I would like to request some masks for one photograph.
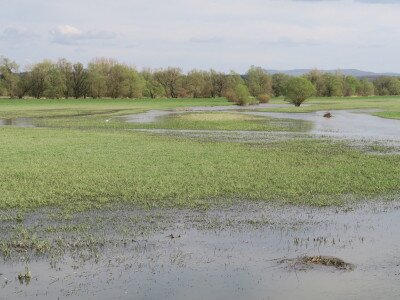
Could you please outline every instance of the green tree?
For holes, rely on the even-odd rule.
[[[226,74],[222,73],[223,72],[218,72],[214,70],[210,70],[211,91],[211,97],[222,97],[225,91],[226,91],[227,83],[227,79]]]
[[[325,90],[323,94],[324,96],[329,97],[339,97],[343,96],[343,76],[336,74],[325,73],[323,75],[325,86]]]
[[[307,79],[303,77],[291,77],[286,83],[284,91],[285,95],[285,100],[293,104],[298,108],[303,102],[316,93],[316,90],[313,84]]]
[[[384,76],[378,78],[373,81],[377,94],[382,96],[387,95],[400,95],[400,83],[399,79],[395,77]]]
[[[235,88],[236,100],[238,105],[248,105],[250,102],[250,93],[246,85],[242,83],[239,83]]]
[[[88,78],[90,95],[94,98],[98,98],[103,97],[110,95],[110,90],[109,90],[112,85],[109,80],[110,80],[109,76],[111,68],[119,63],[115,60],[106,58],[97,58],[93,60],[88,64]]]
[[[124,92],[123,96],[130,98],[138,98],[143,97],[143,92],[145,88],[146,83],[143,77],[139,74],[135,68],[131,67],[127,67],[125,68],[126,76],[124,84]]]
[[[369,96],[374,95],[375,91],[374,84],[367,79],[364,79],[360,81],[360,82],[357,89],[357,95],[362,96]]]
[[[249,91],[252,96],[256,97],[260,95],[271,95],[272,93],[272,77],[267,74],[267,72],[260,67],[251,66],[251,67],[248,71],[245,77],[246,79],[246,83],[248,87]]]
[[[68,99],[69,97],[73,95],[73,65],[69,61],[64,58],[62,58],[58,60],[57,64],[57,68],[61,74],[62,75],[63,85],[63,94],[64,98]]]
[[[290,78],[291,77],[287,75],[282,73],[277,73],[272,76],[272,88],[274,96],[279,97],[279,96],[283,96],[285,92],[285,87],[287,82]]]
[[[161,69],[155,72],[154,75],[155,80],[162,86],[165,91],[165,94],[170,98],[177,98],[178,96],[178,92],[182,78],[182,70],[178,68],[169,67],[166,69]]]
[[[45,92],[49,88],[50,84],[50,73],[53,68],[53,63],[49,60],[45,60],[42,62],[34,65],[30,67],[30,78],[31,82],[30,86],[30,90],[33,96],[38,99],[44,96]]]
[[[32,82],[31,77],[31,73],[29,72],[26,72],[19,74],[17,84],[16,83],[15,95],[20,99],[21,99],[31,91]]]
[[[163,88],[154,77],[154,72],[150,69],[145,69],[141,72],[141,76],[144,80],[143,95],[146,97],[150,98],[154,98],[162,96],[166,96]]]
[[[116,98],[121,97],[124,92],[125,84],[125,82],[127,78],[127,72],[126,67],[120,64],[116,64],[112,66],[111,67],[107,74],[106,80],[107,84],[107,95],[111,97],[112,98]]]
[[[389,90],[389,95],[400,95],[400,80],[398,78],[392,77],[388,80],[387,86],[388,92]]]
[[[211,97],[211,88],[212,90],[210,77],[208,72],[204,71],[194,70],[190,70],[192,71],[189,71],[186,77],[185,83],[185,87],[188,92],[193,98],[206,97]]]
[[[12,98],[15,96],[16,92],[17,84],[20,78],[19,77],[17,73],[19,67],[17,63],[9,59],[4,57],[0,57],[0,85],[4,86],[5,92],[6,94]]]
[[[84,97],[88,91],[89,84],[88,77],[88,72],[86,71],[82,63],[77,63],[72,66],[72,84],[71,82],[72,89],[72,93],[73,97],[77,99],[81,97]]]
[[[61,71],[56,65],[52,64],[48,71],[48,83],[44,92],[44,96],[48,97],[46,98],[58,99],[64,96],[67,88],[66,85],[66,81],[64,75]]]
[[[316,90],[316,95],[319,96],[324,96],[325,90],[326,90],[324,77],[323,74],[323,73],[316,69],[314,69],[304,76],[315,86]]]
[[[356,95],[360,85],[360,80],[358,79],[353,76],[346,76],[344,79],[343,92],[344,96],[349,97]]]

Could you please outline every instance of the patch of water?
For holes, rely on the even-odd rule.
[[[357,140],[363,139],[368,140],[395,141],[400,141],[400,120],[387,119],[356,111],[337,110],[339,111],[331,111],[333,117],[329,118],[325,118],[322,116],[326,113],[321,111],[310,113],[283,113],[261,112],[246,112],[246,114],[284,119],[303,120],[313,122],[314,126],[310,133],[320,136],[326,136],[338,138]]]
[[[148,212],[127,210],[113,212],[122,224],[132,217],[152,214],[161,221],[160,226],[154,233],[136,239],[133,244],[112,249],[106,246],[101,259],[96,262],[66,258],[51,268],[47,260],[36,260],[28,263],[33,278],[29,285],[20,284],[16,278],[18,272],[24,270],[25,262],[5,262],[0,265],[0,299],[53,299],[67,296],[71,299],[285,299],[366,299],[376,298],[395,299],[400,296],[400,256],[398,252],[400,245],[400,211],[398,203],[364,203],[358,207],[345,209],[297,207],[281,207],[263,204],[247,205],[203,212],[173,210]],[[277,262],[285,258],[291,259],[302,255],[332,255],[355,265],[354,271],[340,271],[327,267],[314,268],[303,271],[288,268]],[[181,238],[170,239],[170,233]],[[138,229],[132,226],[131,231]],[[3,277],[8,279],[7,285]]]
[[[191,112],[217,112],[232,111],[251,110],[267,108],[278,108],[289,107],[289,104],[258,104],[260,105],[246,106],[239,106],[235,105],[227,106],[203,106],[184,108],[172,110],[151,110],[143,113],[127,115],[122,117],[126,122],[131,123],[151,123],[155,122],[161,118],[167,116],[177,114],[181,114]]]
[[[35,125],[33,123],[33,118],[25,117],[21,117],[17,118],[9,118],[11,119],[0,118],[0,126],[6,126],[25,127],[35,127]]]
[[[321,111],[309,113],[282,113],[251,111],[241,111],[239,109],[238,113],[281,119],[292,120],[300,120],[312,122],[313,128],[306,133],[276,132],[236,131],[200,130],[166,130],[158,129],[138,130],[143,131],[180,136],[184,136],[196,138],[208,138],[212,140],[223,140],[238,142],[259,142],[298,138],[325,138],[351,141],[354,145],[363,147],[367,144],[372,144],[377,143],[385,146],[397,148],[400,147],[400,120],[387,119],[367,114],[373,111],[359,110],[345,110],[331,111],[333,117],[329,118],[324,118],[325,111]],[[234,109],[238,110],[238,106],[229,106],[227,107],[199,107],[191,108],[181,111],[177,110],[169,111],[160,111],[156,110],[140,114],[126,116],[124,117],[127,122],[140,123],[149,123],[157,121],[159,118],[174,114],[180,114],[195,111],[229,111]],[[397,149],[389,152],[392,153],[398,153]],[[266,105],[271,108],[271,103]]]

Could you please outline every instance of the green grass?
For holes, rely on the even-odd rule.
[[[43,117],[60,116],[81,115],[98,113],[115,114],[137,113],[153,109],[170,109],[182,107],[203,106],[212,106],[231,105],[231,103],[221,97],[214,99],[60,99],[56,100],[42,99],[39,100],[35,99],[0,99],[0,118],[29,117]]]
[[[152,109],[169,109],[199,106],[214,106],[233,105],[224,98],[218,98],[216,99],[107,99],[70,99],[48,100],[26,99],[22,100],[12,99],[0,99],[0,118],[29,117],[58,117],[75,115],[100,114],[104,116],[112,116],[143,112]],[[310,112],[323,110],[364,109],[383,110],[374,114],[382,117],[400,119],[400,97],[396,96],[386,96],[384,97],[359,97],[347,98],[343,97],[335,98],[312,98],[306,101],[304,105],[298,108],[293,106],[278,108],[272,107],[259,110],[265,111],[286,112]],[[281,98],[273,98],[271,104],[280,104],[287,103]]]
[[[109,129],[170,129],[179,130],[183,129],[190,130],[234,130],[257,131],[289,131],[294,132],[311,130],[312,126],[311,122],[300,120],[280,119],[241,114],[233,112],[198,112],[196,113],[188,113],[172,115],[160,118],[157,121],[149,123],[127,123],[124,119],[112,114],[108,115],[103,114],[99,114],[87,116],[39,118],[34,120],[35,124],[40,127],[65,128],[75,128],[86,129],[90,128],[94,129],[98,128]]]
[[[0,209],[15,208],[20,209],[53,206],[77,210],[103,206],[120,202],[148,207],[204,205],[216,199],[226,202],[233,199],[277,200],[297,204],[328,205],[341,203],[345,197],[363,198],[397,194],[399,190],[400,155],[376,155],[364,153],[339,143],[331,143],[320,141],[295,141],[275,143],[266,145],[226,143],[222,142],[203,142],[124,131],[0,128],[0,151],[1,157],[0,180]]]
[[[197,106],[231,105],[224,99],[90,100],[0,100],[0,117],[34,117],[34,123],[53,128],[26,128],[0,127],[0,209],[14,208],[19,209],[52,206],[79,210],[118,203],[127,203],[148,207],[204,205],[214,201],[228,202],[234,199],[276,201],[300,204],[327,205],[341,203],[347,199],[365,199],[399,194],[400,155],[383,155],[369,154],[339,143],[316,140],[297,140],[264,144],[209,142],[140,133],[123,129],[138,128],[150,128],[273,131],[300,131],[308,129],[310,124],[306,122],[281,120],[239,114],[232,112],[189,113],[170,116],[151,124],[126,124],[118,116],[155,109],[170,109]],[[372,97],[365,98],[311,99],[308,106],[264,109],[275,111],[305,111],[344,109],[383,109],[377,115],[394,118],[399,117],[400,97]],[[282,99],[274,99],[272,103],[283,103]]]
[[[306,131],[312,128],[312,123],[310,122],[299,120],[277,119],[259,116],[239,114],[240,113],[212,112],[207,112],[205,113],[187,113],[179,115],[170,116],[154,123],[148,124],[138,124],[137,127],[142,128],[182,129],[197,130],[235,130],[258,131]]]
[[[385,112],[380,112],[374,113],[374,115],[385,118],[394,119],[400,119],[400,111],[383,111]]]

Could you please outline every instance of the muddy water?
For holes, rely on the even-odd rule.
[[[32,260],[28,263],[32,278],[29,284],[20,284],[16,278],[18,273],[24,270],[26,263],[19,261],[0,264],[0,299],[52,299],[67,297],[71,299],[269,299],[396,299],[400,297],[400,213],[399,203],[386,204],[382,203],[377,204],[365,203],[359,206],[339,209],[327,208],[323,209],[294,207],[282,207],[263,204],[255,204],[201,212],[185,211],[158,211],[148,212],[129,210],[111,212],[122,222],[108,227],[116,228],[133,216],[154,216],[148,226],[154,228],[154,232],[134,239],[130,244],[117,247],[105,246],[101,258],[97,260],[72,259],[69,255],[52,267],[47,259]],[[293,258],[303,255],[319,255],[335,256],[355,265],[354,271],[342,271],[322,266],[299,270],[278,262],[283,258]],[[109,237],[119,236],[111,231]],[[133,225],[131,231],[139,230]],[[171,233],[177,238],[170,238]]]
[[[25,117],[26,118],[21,117],[19,118],[8,119],[0,118],[0,126],[8,126],[25,127],[35,127],[33,123],[33,118],[29,118]]]

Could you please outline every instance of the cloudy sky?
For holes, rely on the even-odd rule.
[[[355,68],[371,71],[400,72],[400,0],[226,0],[35,0],[0,0],[0,55],[12,58],[22,65],[37,62],[45,58],[56,59],[64,57],[73,61],[87,62],[93,57],[110,57],[140,67],[153,67],[178,66],[186,70],[193,68],[244,71],[252,64],[270,69],[318,68],[322,69]]]

